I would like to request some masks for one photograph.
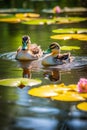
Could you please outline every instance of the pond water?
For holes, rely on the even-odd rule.
[[[0,79],[12,78],[16,78],[23,77],[23,68],[22,70],[23,65],[28,65],[27,63],[23,64],[23,63],[19,64],[14,58],[15,52],[17,49],[21,44],[21,37],[24,35],[29,35],[31,38],[32,43],[36,43],[42,47],[44,51],[45,50],[51,42],[56,41],[62,46],[79,46],[81,50],[71,50],[71,55],[75,57],[73,64],[71,63],[65,66],[65,65],[53,68],[41,68],[37,67],[31,70],[31,78],[38,78],[42,80],[42,84],[40,85],[54,84],[63,83],[67,85],[70,84],[76,84],[79,80],[81,78],[87,78],[87,41],[71,40],[56,40],[50,39],[50,36],[53,35],[52,29],[74,27],[81,27],[86,28],[87,26],[87,22],[81,22],[81,23],[54,25],[40,25],[36,26],[20,24],[2,23],[0,23],[0,75]],[[41,98],[35,97],[28,95],[28,90],[30,89],[29,85],[22,89],[20,88],[16,88],[6,87],[0,86],[0,129],[3,130],[82,130],[86,130],[87,128],[87,113],[80,111],[76,108],[76,104],[78,104],[78,102],[68,102],[54,101],[50,99],[46,98]],[[48,77],[49,73],[46,72],[50,71],[57,71],[59,76],[56,82],[52,82],[54,81]],[[66,51],[61,51],[64,52],[68,52]]]

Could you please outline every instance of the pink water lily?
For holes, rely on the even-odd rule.
[[[87,92],[87,79],[85,78],[80,78],[80,79],[77,85],[79,93],[80,92]]]

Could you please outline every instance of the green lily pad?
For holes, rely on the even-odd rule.
[[[81,47],[75,46],[61,46],[61,50],[79,50],[80,48]]]
[[[57,17],[59,18],[47,19],[41,18],[29,20],[30,21],[24,21],[23,23],[23,21],[20,23],[24,24],[37,25],[51,24],[56,24],[69,23],[78,22],[87,20],[85,19],[87,18],[73,17]]]
[[[85,28],[67,28],[63,29],[56,29],[51,32],[62,34],[67,33],[65,34],[69,33],[71,34],[76,33],[74,34],[79,33],[87,33],[87,29]]]
[[[38,18],[40,19],[34,19],[27,21],[21,23],[25,24],[36,25],[38,25],[51,24],[55,23],[54,19],[44,19]]]
[[[55,39],[62,40],[75,39],[83,41],[87,41],[87,35],[85,34],[63,34],[59,35],[54,35],[49,38]]]
[[[21,13],[19,14],[14,15],[7,17],[8,16],[4,17],[6,16],[0,18],[0,22],[7,22],[16,23],[21,22],[23,24],[37,25],[52,24],[63,24],[70,23],[79,22],[87,20],[87,18],[75,17],[61,17],[49,19],[41,18],[39,18],[40,15],[39,14],[31,13],[23,13],[25,14]]]
[[[20,18],[12,17],[8,18],[0,18],[0,22],[4,22],[13,23],[18,23],[22,20]]]
[[[37,79],[33,79],[21,78],[14,78],[10,79],[4,79],[0,80],[0,85],[3,86],[15,87],[19,87],[22,88],[26,86],[34,86],[40,84],[41,84],[41,80]]]
[[[75,23],[81,22],[87,20],[87,18],[77,17],[57,17],[59,18],[55,18],[56,23],[58,24],[62,24]]]

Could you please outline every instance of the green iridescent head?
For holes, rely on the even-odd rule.
[[[28,49],[27,44],[29,43],[30,39],[30,37],[28,36],[23,36],[22,39],[22,50],[24,50]]]
[[[60,50],[60,47],[58,43],[56,42],[54,42],[50,44],[48,48],[48,49],[43,53],[48,54],[52,52],[52,49],[58,48],[56,49]]]

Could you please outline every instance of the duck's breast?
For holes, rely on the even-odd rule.
[[[31,54],[31,53],[25,51],[21,51],[17,53],[16,58],[16,59],[21,60],[33,60],[38,59]]]
[[[52,56],[48,56],[44,57],[42,61],[42,65],[47,66],[53,65],[57,65],[57,64],[54,60]]]

